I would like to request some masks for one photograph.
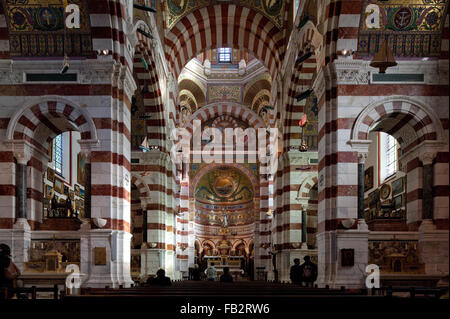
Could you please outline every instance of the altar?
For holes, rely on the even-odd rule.
[[[218,277],[223,274],[223,268],[228,267],[232,276],[236,280],[240,279],[244,272],[241,265],[244,259],[244,256],[228,256],[224,255],[222,256],[205,256],[204,258],[206,259],[208,268],[214,263],[214,267],[216,268]]]

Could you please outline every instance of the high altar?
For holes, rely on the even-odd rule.
[[[204,256],[207,261],[207,267],[211,266],[212,263],[216,269],[219,276],[223,273],[223,269],[227,266],[230,270],[230,272],[233,276],[236,279],[240,278],[244,271],[242,268],[242,265],[244,260],[244,256],[231,256],[230,253],[231,247],[229,242],[225,238],[219,243],[221,244],[217,247],[220,254],[220,256]]]

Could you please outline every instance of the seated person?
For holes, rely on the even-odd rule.
[[[229,267],[226,267],[222,270],[224,271],[223,275],[220,276],[220,282],[229,282],[229,283],[233,282],[233,278],[231,274],[230,275]]]
[[[147,284],[151,285],[160,286],[169,286],[171,285],[171,281],[170,278],[165,276],[165,270],[163,269],[159,269],[156,274],[157,276],[154,278],[150,278],[147,280]]]

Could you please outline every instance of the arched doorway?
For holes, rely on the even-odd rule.
[[[229,165],[215,165],[208,169],[197,179],[193,180],[194,198],[194,240],[203,243],[203,249],[199,261],[202,270],[213,262],[220,273],[224,267],[229,267],[232,273],[240,278],[248,278],[250,271],[248,267],[250,263],[248,243],[254,241],[256,232],[255,215],[255,187],[249,177],[236,167]],[[241,271],[245,272],[242,277]]]
[[[440,194],[432,190],[442,187],[443,180],[438,174],[448,175],[448,171],[442,171],[439,156],[439,152],[445,140],[441,122],[432,109],[420,102],[408,97],[393,97],[372,103],[361,112],[355,122],[352,132],[353,144],[368,145],[371,139],[370,145],[360,151],[359,192],[359,216],[368,220],[369,230],[380,231],[410,232],[411,236],[408,241],[394,240],[380,236],[376,240],[369,237],[369,262],[377,261],[381,266],[381,272],[425,273],[431,274],[444,265],[430,265],[430,256],[438,251],[444,251],[439,230],[443,230],[441,220],[447,220],[447,214],[435,208],[441,206]],[[407,259],[409,260],[407,267],[400,263]],[[429,237],[423,236],[424,233],[434,233]],[[444,184],[448,188],[448,180]]]
[[[25,234],[30,231],[79,231],[82,219],[88,222],[91,215],[91,165],[88,153],[97,142],[97,130],[93,120],[87,111],[72,101],[58,96],[42,96],[41,98],[28,101],[11,117],[6,133],[6,146],[14,157],[15,169],[14,183],[16,192],[11,197],[13,204],[8,211],[15,228],[23,230]],[[14,241],[11,248],[22,252],[15,261],[22,271],[28,267],[27,263],[44,264],[45,253],[51,249],[60,251],[63,262],[71,262],[80,265],[81,245],[79,235],[71,238],[62,236],[57,240],[53,238],[33,239],[28,235]],[[23,253],[23,247],[29,247],[28,255]]]

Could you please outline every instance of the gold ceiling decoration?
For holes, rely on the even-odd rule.
[[[169,29],[173,27],[182,17],[195,10],[205,6],[228,3],[229,4],[233,4],[245,6],[254,9],[262,14],[272,21],[280,30],[283,26],[286,1],[280,0],[235,0],[231,1],[209,0],[165,0],[166,10],[166,24]]]
[[[361,18],[358,45],[358,55],[363,56],[374,55],[385,41],[395,57],[437,57],[440,55],[441,43],[441,35],[444,25],[447,8],[447,0],[391,0],[387,1],[369,0],[364,0],[363,10]]]

